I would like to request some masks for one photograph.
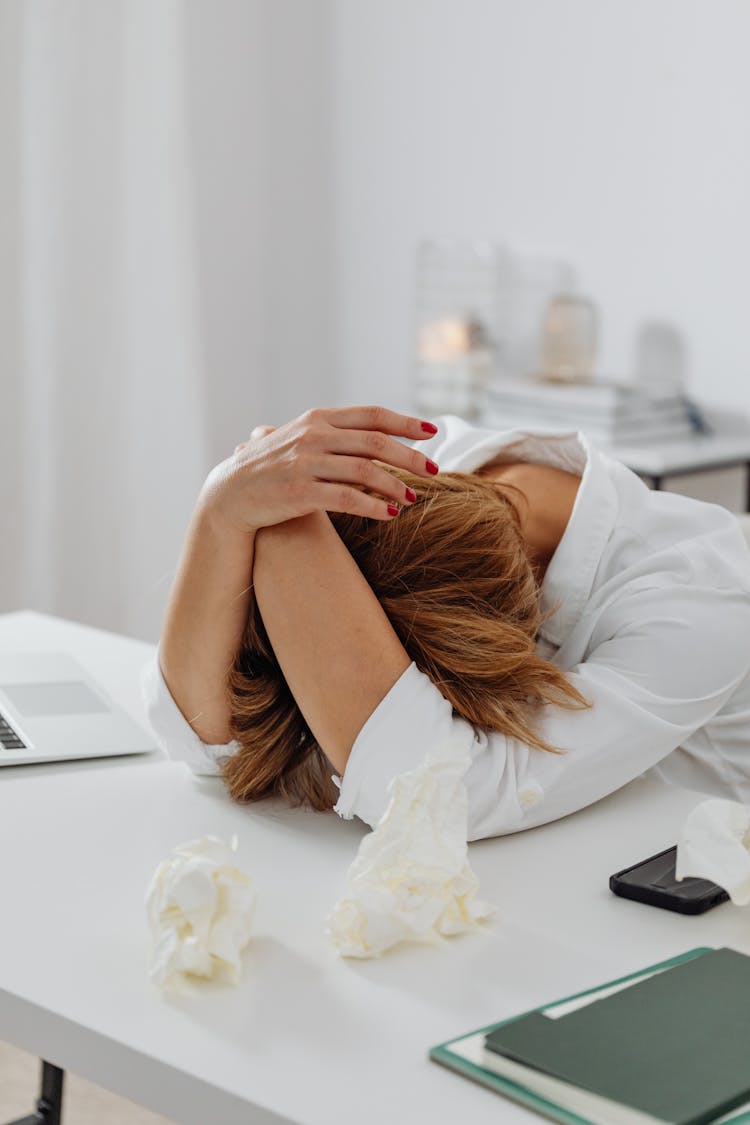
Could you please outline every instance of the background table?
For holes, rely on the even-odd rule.
[[[744,510],[750,512],[750,433],[716,432],[675,441],[659,443],[615,445],[606,450],[609,454],[622,462],[639,475],[647,479],[655,490],[661,489],[668,478],[680,477],[697,473],[743,466],[746,472]]]
[[[607,888],[610,873],[673,844],[679,826],[701,795],[670,788],[647,776],[575,815],[533,830],[472,845],[469,858],[480,879],[482,896],[498,906],[488,929],[434,946],[403,946],[375,962],[339,960],[324,935],[325,917],[341,892],[347,867],[367,829],[362,825],[269,802],[245,808],[231,803],[218,779],[196,779],[182,766],[157,755],[0,769],[0,907],[0,1037],[188,1125],[291,1122],[312,1125],[380,1125],[387,1120],[417,1125],[465,1119],[476,1125],[537,1121],[536,1115],[428,1062],[427,1049],[442,1040],[704,944],[727,945],[750,954],[750,911],[727,903],[701,917],[681,916],[617,898]],[[258,894],[255,934],[244,956],[244,975],[239,987],[199,982],[183,996],[165,997],[147,979],[150,950],[142,899],[152,871],[175,844],[206,833],[239,837],[239,862],[252,874]],[[23,613],[0,617],[0,647],[65,646],[142,723],[137,675],[150,646],[40,615]]]

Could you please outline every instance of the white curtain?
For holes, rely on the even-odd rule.
[[[208,468],[187,127],[184,7],[179,0],[28,0],[3,16],[4,57],[16,59],[18,129],[14,133],[6,111],[6,138],[18,144],[15,162],[5,149],[4,172],[15,179],[18,230],[5,232],[16,257],[0,266],[21,278],[16,298],[17,325],[5,342],[3,368],[3,500],[12,502],[12,541],[5,540],[0,565],[0,609],[28,607],[154,640],[194,497]]]
[[[0,611],[30,608],[156,641],[191,510],[205,474],[260,422],[279,424],[315,404],[336,401],[332,306],[334,258],[331,182],[330,15],[326,0],[40,0],[0,0]]]

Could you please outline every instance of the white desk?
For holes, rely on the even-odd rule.
[[[750,954],[750,913],[727,903],[700,917],[681,916],[617,898],[607,888],[610,873],[673,843],[680,823],[701,797],[643,778],[576,816],[527,832],[470,846],[482,894],[499,908],[486,933],[461,937],[437,947],[407,946],[372,962],[341,961],[322,932],[365,826],[270,803],[244,808],[230,803],[218,779],[194,779],[183,766],[153,757],[10,768],[0,770],[0,954],[0,1037],[188,1125],[224,1125],[289,1122],[307,1125],[375,1125],[422,1125],[467,1120],[474,1125],[534,1122],[537,1116],[428,1062],[427,1049],[445,1039],[700,945],[728,945]],[[239,836],[239,860],[253,875],[259,896],[255,929],[239,988],[201,982],[185,997],[165,999],[148,981],[149,942],[143,905],[144,890],[156,865],[175,844],[202,833]],[[52,618],[17,613],[0,618],[0,648],[65,645],[143,723],[136,675],[150,647]]]

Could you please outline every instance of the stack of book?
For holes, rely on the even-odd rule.
[[[600,445],[627,445],[685,439],[701,428],[692,405],[681,393],[666,391],[660,393],[635,384],[602,381],[567,384],[509,378],[494,382],[487,391],[482,423],[497,429],[547,428],[580,430]]]
[[[429,1055],[435,1061],[565,1125],[744,1125],[750,1120],[750,957],[735,950],[702,947],[576,996],[465,1035],[434,1048]]]

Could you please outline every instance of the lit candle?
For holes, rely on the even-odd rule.
[[[452,360],[465,355],[472,350],[472,322],[467,319],[455,317],[449,317],[427,323],[422,327],[419,354],[422,361],[430,363]]]

